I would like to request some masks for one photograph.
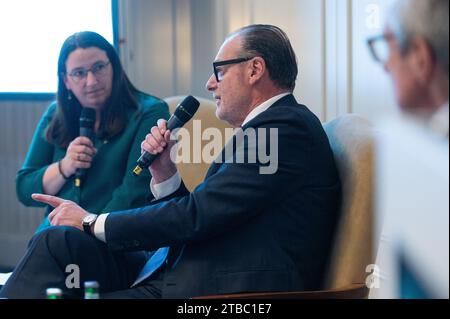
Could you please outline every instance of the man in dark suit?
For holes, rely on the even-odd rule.
[[[165,121],[161,121],[151,131],[142,145],[143,150],[160,155],[150,168],[153,177],[151,188],[156,200],[146,207],[101,215],[83,231],[82,220],[89,220],[90,214],[71,202],[47,195],[35,195],[34,199],[53,205],[56,209],[49,215],[52,225],[74,227],[53,227],[37,235],[31,242],[27,253],[1,292],[1,296],[10,298],[42,297],[46,287],[60,287],[68,297],[81,297],[80,289],[67,289],[65,267],[71,263],[80,267],[81,281],[98,280],[104,298],[186,298],[200,295],[245,292],[309,290],[321,288],[323,277],[339,206],[340,184],[329,142],[320,122],[306,106],[298,104],[292,94],[297,76],[296,58],[288,38],[281,29],[268,25],[253,25],[241,29],[229,36],[220,49],[214,64],[214,73],[208,81],[207,89],[213,93],[217,104],[217,117],[243,129],[236,133],[231,158],[224,151],[211,166],[203,182],[191,194],[185,188],[169,155],[170,140]],[[252,148],[270,150],[269,143],[277,143],[277,154],[270,154],[276,162],[276,170],[263,171],[268,166],[259,160],[252,162],[249,155],[244,163],[236,160],[240,152],[249,153]],[[238,140],[237,135],[252,129],[256,137]],[[143,251],[154,251],[150,259]]]

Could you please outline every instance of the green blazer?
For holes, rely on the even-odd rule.
[[[137,114],[130,110],[128,123],[122,133],[107,141],[95,136],[94,141],[97,152],[80,188],[74,187],[74,175],[69,179],[56,196],[76,202],[84,209],[95,214],[106,212],[122,210],[143,206],[146,202],[146,198],[150,194],[149,185],[151,177],[147,169],[138,177],[134,177],[132,171],[141,153],[141,143],[160,118],[168,119],[169,115],[168,106],[164,101],[149,95],[139,94],[138,99],[141,112]],[[64,157],[67,149],[48,142],[45,137],[45,131],[56,110],[56,101],[49,106],[39,122],[23,165],[16,177],[16,191],[19,200],[26,206],[45,206],[31,199],[32,193],[43,193],[43,176],[48,166],[58,161]],[[38,231],[50,226],[49,222],[46,217],[39,227]],[[51,212],[52,208],[47,206],[46,216]]]

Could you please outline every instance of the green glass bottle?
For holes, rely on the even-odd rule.
[[[85,291],[84,299],[100,299],[99,292],[99,283],[96,281],[89,281],[84,283]]]

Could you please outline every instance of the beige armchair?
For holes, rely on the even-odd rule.
[[[199,134],[203,134],[204,130],[208,128],[216,128],[220,130],[222,137],[225,137],[225,128],[232,128],[224,122],[218,119],[215,114],[216,106],[213,101],[198,97],[195,98],[200,102],[200,106],[198,110],[191,121],[190,121],[184,126],[189,132],[191,137],[193,137],[194,133]],[[193,163],[193,151],[194,151],[192,138],[190,139],[191,153],[191,162],[182,162],[176,165],[184,182],[188,190],[192,191],[196,186],[202,182],[211,163],[204,162],[202,158],[200,163]],[[169,106],[170,113],[173,114],[176,107],[186,96],[175,96],[164,99]],[[194,125],[194,121],[201,121],[195,123],[197,127],[201,126],[201,130],[197,132],[193,132]],[[202,150],[204,145],[208,144],[209,140],[202,140],[200,145]],[[223,140],[224,144],[227,141]]]
[[[287,292],[251,293],[196,297],[200,299],[225,299],[229,298],[250,299],[254,298],[263,299],[297,298],[304,299],[346,299],[350,298],[355,299],[367,298],[369,290],[366,286],[366,278],[371,274],[366,272],[366,267],[374,262],[372,243],[372,232],[373,224],[372,219],[373,203],[372,199],[373,161],[372,128],[369,122],[356,115],[345,115],[323,125],[330,142],[335,158],[342,184],[343,195],[341,213],[331,255],[331,259],[326,280],[326,290],[303,292]]]
[[[324,125],[325,130],[329,138],[338,168],[342,185],[343,197],[340,220],[332,254],[328,282],[329,288],[341,287],[354,283],[364,283],[370,273],[366,273],[366,267],[374,263],[373,243],[373,163],[374,159],[373,150],[373,130],[371,124],[366,120],[356,115],[349,114],[340,117]]]

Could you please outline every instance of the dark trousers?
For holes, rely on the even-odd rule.
[[[60,288],[63,292],[64,298],[83,298],[84,292],[83,283],[87,281],[98,281],[102,298],[161,298],[161,280],[157,278],[146,282],[132,289],[129,288],[144,265],[148,257],[145,252],[113,252],[109,250],[106,244],[89,235],[73,227],[51,227],[36,234],[30,242],[25,255],[19,263],[9,279],[0,291],[0,297],[13,299],[32,298],[45,298],[46,288]],[[80,288],[71,288],[74,282],[74,264],[79,268]]]

